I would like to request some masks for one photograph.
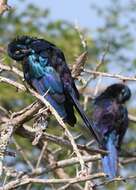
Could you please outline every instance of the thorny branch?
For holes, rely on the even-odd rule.
[[[126,178],[120,177],[116,178],[112,180],[103,182],[99,184],[93,186],[95,187],[95,188],[100,186],[104,186],[114,182],[126,182],[130,180],[136,180],[136,175],[132,175],[134,176],[124,177]]]
[[[4,14],[3,13],[11,8],[7,3],[7,0],[0,0],[0,15]]]
[[[44,184],[48,185],[51,184],[64,184],[68,183],[70,185],[81,182],[84,182],[89,180],[101,178],[106,176],[105,175],[104,173],[97,173],[95,174],[94,174],[82,177],[78,177],[65,179],[45,179],[33,178],[29,178],[29,176],[25,175],[23,177],[10,182],[3,187],[0,187],[0,190],[7,190],[14,189],[21,186],[31,183]]]
[[[33,90],[29,88],[29,90],[33,96],[37,97],[38,99],[46,105],[54,115],[62,127],[65,131],[73,147],[74,152],[76,153],[80,161],[81,167],[83,171],[84,168],[84,162],[80,153],[78,150],[77,146],[74,140],[74,139],[69,131],[66,126],[62,119],[60,117],[54,109],[44,98],[44,97],[41,96]],[[24,87],[23,89],[21,85],[21,88],[20,85],[17,85],[19,84],[13,81],[13,84],[10,79],[8,80],[5,79],[7,78],[1,77],[2,82],[4,81],[11,84],[11,83],[15,86],[16,86],[20,89],[24,91]],[[12,125],[13,125],[15,121],[12,118]],[[9,138],[6,139],[9,140]]]
[[[34,183],[47,184],[65,184],[61,189],[66,189],[70,187],[73,190],[82,190],[82,188],[78,183],[99,178],[106,177],[104,173],[98,173],[90,175],[88,172],[85,176],[80,176],[71,178],[64,172],[63,168],[80,163],[82,171],[85,167],[85,163],[92,162],[100,160],[100,154],[106,154],[106,151],[90,147],[76,143],[73,137],[65,124],[51,105],[46,101],[44,97],[40,95],[29,87],[5,77],[0,76],[0,82],[3,82],[15,87],[19,90],[29,92],[39,100],[20,111],[15,113],[9,114],[8,112],[8,118],[7,116],[0,118],[0,123],[2,123],[0,142],[1,152],[1,169],[1,174],[3,168],[6,172],[2,164],[6,151],[9,141],[14,132],[21,136],[26,137],[32,142],[35,136],[35,130],[25,124],[26,122],[31,120],[38,111],[45,105],[52,113],[58,121],[60,125],[63,129],[68,139],[67,139],[46,133],[42,134],[41,138],[37,145],[42,150],[39,158],[35,168],[32,164],[27,158],[25,154],[21,149],[17,142],[15,142],[17,148],[27,164],[31,168],[31,172],[21,175],[16,172],[9,172],[9,175],[13,175],[17,178],[9,182],[2,187],[0,187],[0,190],[5,190],[14,189],[23,185],[28,184],[30,185]],[[132,81],[136,81],[136,77],[126,77],[121,75],[105,73],[98,70],[103,62],[105,53],[102,60],[97,66],[95,70],[89,70],[84,68],[85,63],[87,58],[87,52],[85,52],[78,57],[72,69],[72,74],[73,78],[79,79],[78,78],[82,72],[88,73],[94,76],[100,76],[116,78],[123,80]],[[77,157],[73,157],[69,159],[59,161],[55,159],[54,155],[50,152],[46,143],[44,142],[51,142],[59,145],[62,147],[64,146],[71,150],[73,150]],[[11,67],[3,64],[0,61],[0,70],[15,73],[19,78],[23,78],[23,73],[15,67]],[[122,181],[126,180],[135,179],[136,176],[130,176],[126,178],[120,177],[108,182],[106,181],[98,184],[94,184],[91,189],[117,181]],[[52,171],[53,173],[56,171],[57,176],[62,179],[40,179],[36,177]],[[120,162],[122,164],[134,163],[136,159],[135,155],[132,157],[127,159]],[[47,159],[49,164],[45,168],[41,168],[40,164],[43,158]],[[135,116],[129,115],[130,121],[136,122]],[[88,156],[84,156],[84,151],[96,155]],[[43,155],[45,151],[48,156]],[[63,173],[63,176],[60,174]]]
[[[88,69],[83,69],[84,72],[87,73],[94,75],[96,75],[106,77],[116,78],[123,81],[136,81],[136,77],[134,76],[135,77],[130,77],[117,74],[113,74],[97,71],[96,71]]]

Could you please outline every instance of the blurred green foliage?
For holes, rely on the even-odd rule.
[[[94,9],[98,16],[98,17],[102,22],[102,23],[96,30],[96,44],[97,48],[102,49],[105,47],[105,44],[109,44],[109,47],[108,62],[112,63],[113,67],[118,67],[118,72],[120,68],[120,70],[123,71],[127,70],[127,69],[132,72],[135,67],[135,35],[136,19],[135,15],[136,5],[135,1],[131,1],[125,0],[126,1],[116,0],[110,0],[110,2],[107,1],[107,4],[104,6],[99,6],[98,4],[94,4],[91,6],[93,11]]]

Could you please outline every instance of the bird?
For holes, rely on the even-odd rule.
[[[77,110],[84,122],[86,127],[90,130],[92,134],[98,142],[97,134],[93,128],[93,124],[88,118],[82,108],[79,102],[79,93],[74,82],[74,79],[72,78],[70,70],[66,62],[65,56],[61,49],[54,44],[44,39],[28,36],[21,36],[17,37],[10,42],[7,49],[8,54],[12,59],[22,63],[23,72],[24,74],[24,78],[28,84],[42,96],[48,91],[48,92],[45,96],[45,98],[53,107],[57,112],[64,122],[68,123],[70,126],[74,126],[76,123],[76,119],[74,111],[74,107]]]
[[[104,173],[106,174],[110,181],[118,175],[118,154],[121,148],[121,146],[123,139],[128,127],[128,112],[126,107],[125,106],[125,102],[129,100],[131,96],[131,92],[128,86],[122,83],[114,83],[108,87],[99,95],[95,98],[94,99],[93,104],[93,108],[92,119],[94,123],[94,128],[98,135],[101,142],[101,143],[100,147],[103,149],[108,151],[107,155],[102,156],[102,165]]]

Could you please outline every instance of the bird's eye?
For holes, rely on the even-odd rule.
[[[121,94],[122,98],[126,100],[127,99],[130,97],[130,92],[126,89],[122,89]]]
[[[124,98],[126,95],[126,90],[124,89],[121,90],[121,94]]]
[[[17,50],[15,53],[16,55],[20,53],[20,50]]]
[[[122,89],[121,92],[122,93],[124,94],[125,93],[125,89]]]

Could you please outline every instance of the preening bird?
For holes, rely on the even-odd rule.
[[[63,120],[69,124],[69,125],[74,126],[76,122],[76,118],[74,112],[74,106],[78,112],[83,120],[87,128],[89,128],[95,138],[99,141],[96,134],[92,124],[89,120],[84,112],[81,107],[78,101],[79,97],[79,94],[66,62],[63,52],[57,47],[53,44],[43,39],[40,39],[27,36],[23,36],[15,39],[8,45],[8,53],[11,58],[17,61],[21,61],[23,67],[24,77],[28,84],[37,91],[40,95],[44,95],[48,89],[49,90],[45,98],[54,108]]]
[[[93,119],[95,128],[98,134],[99,138],[101,142],[101,147],[109,152],[109,154],[102,157],[102,164],[104,172],[108,175],[109,179],[112,179],[117,176],[118,172],[118,151],[120,150],[123,138],[125,134],[128,127],[128,113],[126,108],[124,104],[127,100],[129,100],[131,96],[131,92],[129,88],[125,85],[120,83],[117,83],[110,86],[103,92],[97,97],[95,98],[94,102]]]

